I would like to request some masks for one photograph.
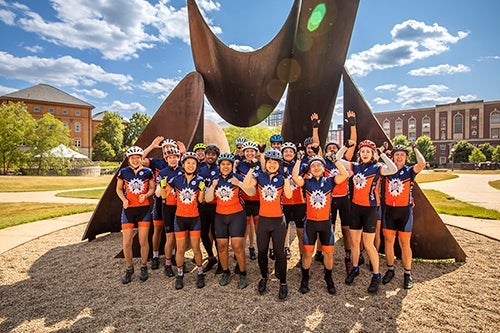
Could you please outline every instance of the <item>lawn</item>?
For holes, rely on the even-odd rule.
[[[0,229],[35,221],[47,219],[74,214],[92,211],[97,207],[93,204],[72,204],[50,203],[36,203],[22,202],[20,203],[0,203],[0,211],[3,211],[0,215]]]
[[[500,180],[494,180],[496,181],[492,181],[488,182],[489,185],[494,188],[498,190],[500,190]]]
[[[24,192],[47,191],[63,190],[72,189],[85,188],[106,187],[109,183],[113,175],[104,175],[97,177],[65,176],[0,176],[0,192]]]
[[[440,181],[447,180],[455,178],[459,177],[458,176],[450,172],[427,172],[423,173],[419,173],[416,178],[416,182],[418,183],[422,183]]]
[[[84,190],[68,191],[57,193],[56,196],[61,197],[73,198],[86,199],[100,199],[104,193],[105,189],[94,189],[92,190]]]

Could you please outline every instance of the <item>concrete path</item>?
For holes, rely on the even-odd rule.
[[[51,191],[31,192],[0,192],[0,202],[41,202],[64,203],[86,203],[97,204],[99,200],[97,199],[90,199],[70,198],[60,197],[56,196],[57,193],[78,191],[83,190],[105,189],[102,187],[98,188],[89,188],[66,190]]]

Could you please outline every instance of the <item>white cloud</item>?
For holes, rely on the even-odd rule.
[[[86,89],[74,89],[75,91],[80,92],[92,97],[101,99],[107,97],[108,93],[98,89],[90,89],[92,90]]]
[[[383,105],[390,104],[391,102],[390,100],[381,98],[376,98],[375,97],[374,102],[379,105]]]
[[[375,87],[375,91],[382,91],[387,90],[391,91],[396,89],[397,87],[397,85],[395,84],[384,84],[386,85],[382,85]]]
[[[19,89],[9,87],[1,86],[0,84],[0,96],[3,95],[19,90]]]
[[[233,49],[237,51],[244,52],[251,52],[255,50],[253,47],[249,46],[239,45],[231,44],[230,43],[229,48]]]
[[[153,82],[146,82],[144,81],[137,87],[147,92],[154,94],[161,94],[157,97],[163,101],[172,91],[176,87],[180,81],[180,79],[163,78],[159,78]]]
[[[410,108],[427,107],[430,105],[453,103],[458,97],[464,100],[472,100],[476,99],[476,95],[450,96],[443,95],[450,90],[446,85],[428,85],[430,86],[419,88],[412,88],[405,86],[398,87],[396,102],[401,104],[402,108]]]
[[[128,104],[115,100],[112,104],[102,109],[113,112],[134,112],[132,113],[138,112],[142,113],[146,112],[146,108],[141,104],[137,102],[133,102]]]
[[[351,55],[346,62],[346,66],[352,75],[365,76],[374,70],[380,70],[409,64],[421,59],[427,58],[434,55],[440,54],[448,50],[450,44],[456,43],[461,39],[467,37],[468,33],[459,31],[455,37],[449,33],[446,28],[440,26],[436,23],[430,26],[424,23],[413,20],[408,20],[400,24],[395,25],[391,32],[393,42],[384,45],[378,44],[367,50]]]
[[[34,53],[38,53],[42,51],[43,51],[43,47],[42,47],[38,45],[33,45],[35,46],[25,46],[24,48],[29,51]]]
[[[496,60],[500,60],[500,56],[482,56],[477,60],[480,61]]]
[[[415,76],[423,76],[446,75],[451,75],[456,73],[469,72],[470,68],[462,64],[456,65],[458,66],[454,66],[447,64],[443,64],[437,66],[422,68],[420,68],[409,71],[409,74]]]
[[[8,25],[13,26],[15,25],[15,20],[16,16],[14,12],[8,10],[2,9],[0,9],[0,21]]]
[[[123,86],[129,83],[133,78],[129,75],[125,75],[105,72],[101,67],[94,64],[89,64],[75,58],[68,56],[57,58],[43,58],[32,56],[18,58],[8,53],[0,51],[0,75],[14,79],[24,80],[33,83],[45,83],[60,86],[75,86],[82,85],[91,86],[96,82],[107,83],[118,86]]]

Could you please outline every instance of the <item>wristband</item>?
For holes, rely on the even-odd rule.
[[[251,168],[255,168],[257,166],[257,162],[252,161],[247,163],[250,169]]]
[[[316,154],[320,153],[319,152],[320,147],[318,146],[314,147],[316,146],[311,146],[311,150]]]
[[[258,149],[260,153],[264,153],[266,146],[266,144],[259,144],[258,147]]]
[[[347,124],[350,126],[355,126],[356,124],[356,118],[354,117],[348,117],[346,120]]]
[[[317,119],[313,119],[311,120],[312,124],[313,129],[314,128],[318,128],[319,126],[319,120]]]
[[[354,143],[350,143],[349,140],[344,144],[345,146],[345,147],[349,148],[354,146],[355,144]]]

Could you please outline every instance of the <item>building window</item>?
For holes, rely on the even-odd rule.
[[[492,128],[491,131],[491,138],[496,139],[500,138],[500,128]]]
[[[62,115],[68,115],[69,112],[67,111],[69,110],[63,109],[62,111]]]
[[[62,122],[65,127],[68,127],[69,126],[67,121],[64,121]]]
[[[459,114],[458,114],[454,116],[454,133],[463,133],[463,116]]]
[[[415,130],[416,128],[416,119],[412,117],[408,121],[408,126],[409,130]]]
[[[79,122],[75,122],[74,127],[74,131],[78,133],[81,132],[81,124]]]
[[[444,144],[442,144],[438,147],[440,147],[440,153],[441,155],[445,155],[446,153],[446,145]]]
[[[80,116],[81,114],[81,112],[80,111],[76,111],[75,114],[76,116]]]
[[[497,139],[500,138],[500,112],[496,111],[496,108],[495,111],[490,114],[490,128],[491,138]]]
[[[384,119],[383,125],[383,129],[387,131],[390,130],[390,121],[386,119],[385,121]]]
[[[52,108],[48,108],[50,109],[48,110],[50,114],[54,114],[55,112],[56,111]]]
[[[79,138],[74,138],[74,146],[77,147],[81,147],[81,139]]]
[[[446,118],[441,118],[440,121],[440,125],[441,129],[446,129]]]
[[[446,131],[442,130],[440,136],[440,140],[446,140]]]
[[[493,125],[500,125],[500,112],[492,112],[490,116],[490,124]]]
[[[34,111],[35,113],[39,113],[40,112],[40,108],[38,107],[34,107]]]
[[[398,118],[395,122],[395,135],[399,135],[403,134],[403,123],[402,119]]]
[[[410,142],[414,142],[416,139],[416,132],[412,131],[414,132],[409,132],[408,135],[408,139]]]
[[[427,116],[425,116],[422,120],[422,135],[430,137],[430,118]]]

